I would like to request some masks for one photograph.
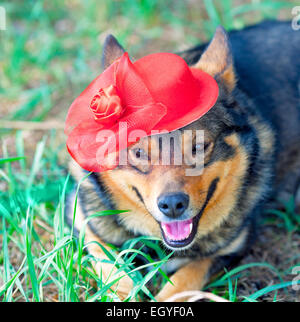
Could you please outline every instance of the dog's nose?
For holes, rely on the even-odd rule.
[[[189,204],[189,196],[184,193],[176,193],[172,194],[164,194],[159,197],[157,201],[158,205],[158,207],[162,213],[169,217],[174,218],[176,218],[183,214],[184,212],[187,208]]]

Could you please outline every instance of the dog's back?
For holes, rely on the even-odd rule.
[[[291,22],[269,21],[237,31],[230,32],[229,37],[232,49],[237,80],[237,87],[247,94],[251,99],[263,117],[272,127],[276,136],[276,174],[275,191],[279,193],[280,199],[285,199],[294,194],[299,186],[300,152],[299,146],[300,140],[300,54],[300,32],[292,29]],[[201,45],[182,53],[183,58],[190,64],[196,63],[207,45]]]

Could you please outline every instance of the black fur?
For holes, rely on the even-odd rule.
[[[300,86],[300,32],[292,30],[290,22],[265,22],[258,25],[229,33],[229,39],[233,56],[233,62],[237,80],[237,84],[230,95],[218,78],[220,93],[217,104],[197,122],[197,127],[206,129],[213,137],[214,145],[210,160],[205,164],[206,168],[221,160],[229,160],[235,157],[236,151],[232,146],[226,143],[226,138],[233,134],[238,136],[240,144],[244,149],[248,159],[248,167],[236,197],[234,206],[221,225],[197,240],[190,248],[183,251],[176,252],[176,256],[189,256],[193,258],[215,256],[223,249],[230,245],[247,228],[248,234],[246,239],[240,247],[225,255],[220,255],[217,259],[213,269],[228,263],[235,257],[239,257],[250,244],[255,234],[255,225],[258,217],[267,201],[288,191],[293,193],[299,184],[300,174],[300,153],[299,149],[300,135],[300,100],[299,96]],[[88,178],[93,186],[94,194],[106,209],[117,208],[111,199],[111,195],[101,181],[101,175],[93,174]],[[191,65],[197,62],[207,46],[203,44],[179,54]],[[89,203],[94,202],[86,194],[90,192],[89,188],[80,193],[80,201],[88,216]],[[123,238],[127,237],[126,233],[127,226],[115,216],[114,220],[109,221],[111,232],[114,224],[124,228]],[[207,196],[207,201],[203,206],[202,211],[213,194],[218,184],[218,178],[214,179],[211,183]],[[132,186],[133,190],[142,204],[144,203],[143,196],[137,187]],[[97,230],[93,228],[93,221],[89,225],[97,236]],[[105,241],[107,236],[98,236]]]

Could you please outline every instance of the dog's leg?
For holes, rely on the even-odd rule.
[[[115,284],[111,286],[111,290],[116,291],[116,293],[121,300],[123,300],[127,297],[131,290],[133,286],[133,281],[124,271],[117,273],[117,269],[113,263],[107,263],[102,261],[108,261],[108,258],[102,249],[97,243],[101,244],[104,247],[109,251],[109,247],[101,240],[88,229],[87,228],[85,239],[85,244],[88,244],[87,248],[88,248],[89,253],[93,255],[97,261],[94,262],[93,265],[98,275],[101,276],[105,284],[107,284],[120,277],[122,277]]]
[[[207,280],[209,270],[212,264],[212,259],[208,258],[207,259],[197,260],[191,262],[177,271],[176,273],[171,276],[170,280],[172,281],[173,285],[171,283],[167,283],[159,293],[156,297],[156,300],[160,302],[165,301],[172,296],[178,293],[185,291],[200,290],[204,285]],[[185,300],[181,298],[180,301]]]
[[[105,261],[109,261],[104,251],[99,245],[100,243],[105,249],[109,250],[109,246],[104,242],[86,225],[85,235],[85,239],[84,241],[89,253],[94,256],[95,260],[93,263],[94,268],[98,275],[102,277],[103,282],[106,284],[121,276],[124,276],[117,282],[111,286],[111,289],[116,292],[120,299],[123,300],[127,297],[133,287],[133,283],[130,277],[124,272],[118,273],[116,274],[117,269],[115,267],[112,263],[102,262]],[[77,203],[75,220],[74,225],[76,230],[80,231],[84,224],[86,217],[80,202]],[[69,195],[68,203],[70,206],[67,212],[67,219],[71,227],[72,224],[75,199],[75,191]]]
[[[173,284],[169,283],[166,284],[156,297],[157,301],[165,301],[172,296],[183,291],[198,291],[202,289],[207,281],[211,276],[211,274],[215,274],[222,268],[226,266],[236,259],[238,259],[240,255],[244,253],[246,245],[249,245],[251,238],[250,230],[254,229],[254,227],[249,226],[244,228],[236,238],[231,241],[227,246],[223,248],[213,257],[195,260],[190,262],[178,270],[170,279]],[[180,297],[180,301],[187,300]]]

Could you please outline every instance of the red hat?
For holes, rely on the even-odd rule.
[[[117,166],[117,161],[110,164],[108,159],[99,157],[125,148],[134,143],[129,140],[130,132],[134,130],[142,130],[145,136],[151,135],[151,131],[173,131],[183,127],[197,120],[213,107],[218,97],[218,85],[212,76],[198,69],[189,67],[180,56],[169,53],[157,53],[146,56],[133,63],[129,60],[128,53],[124,54],[95,79],[89,85],[73,102],[68,112],[64,131],[68,135],[67,144],[68,151],[81,167],[89,171],[99,172],[110,170]]]

